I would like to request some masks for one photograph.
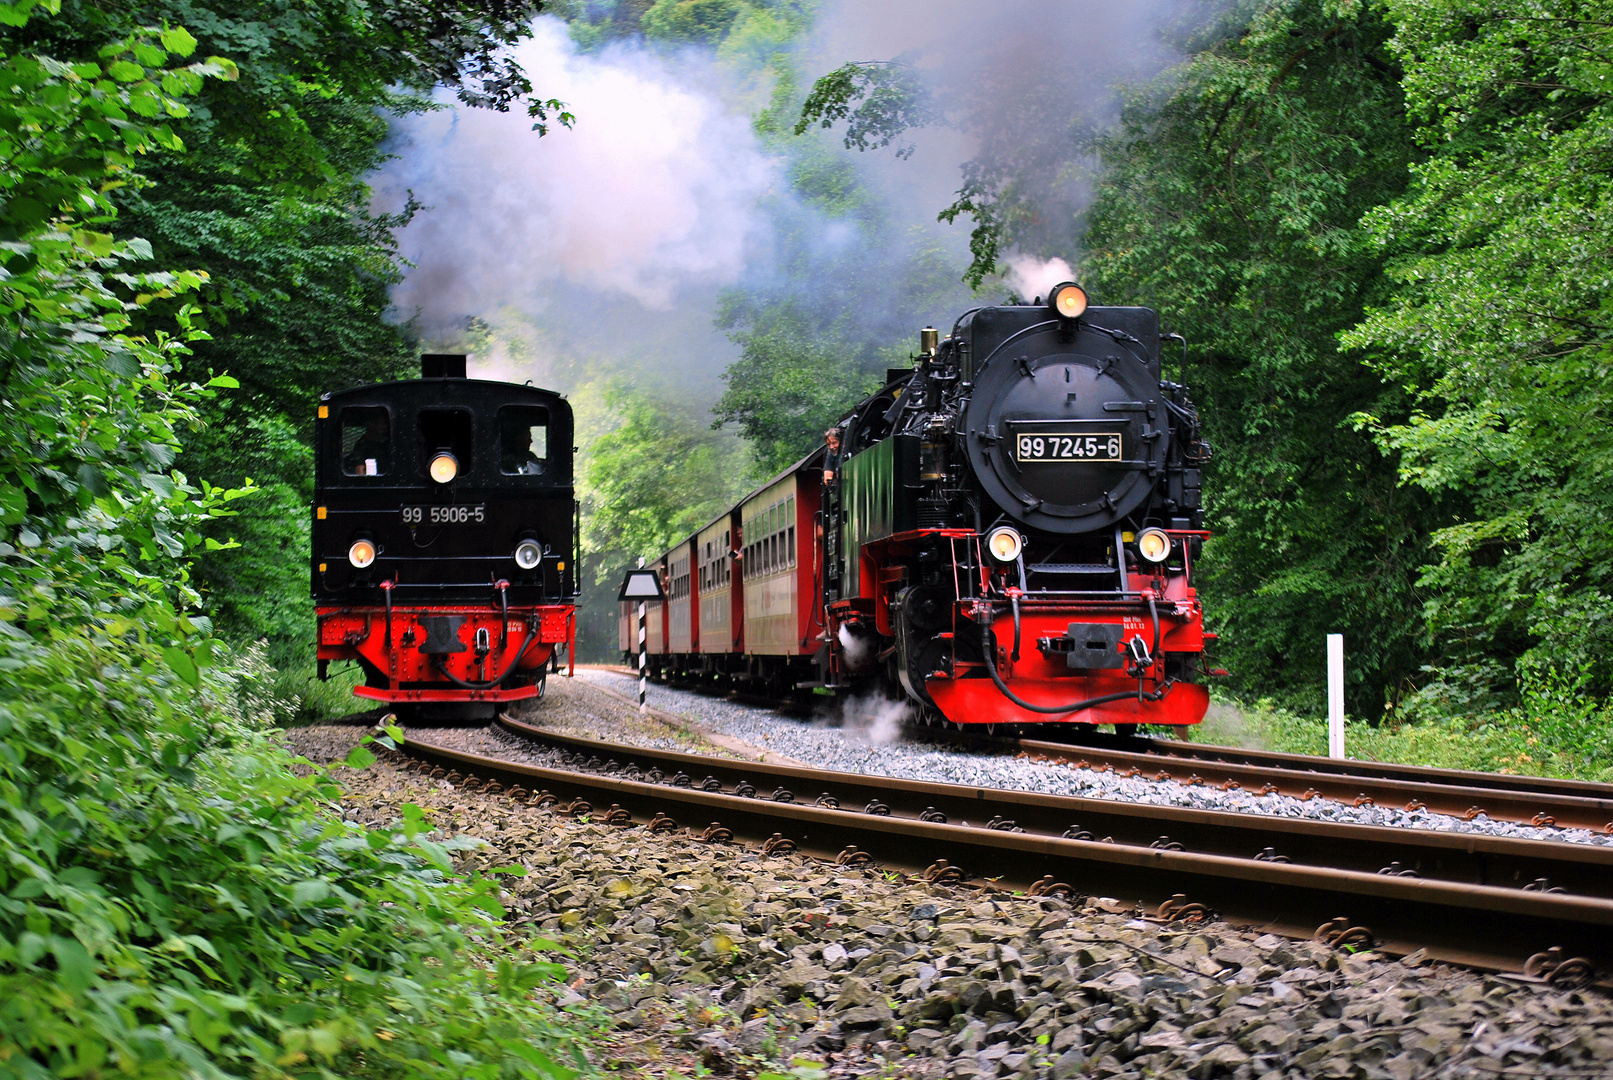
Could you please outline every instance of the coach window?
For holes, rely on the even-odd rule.
[[[419,414],[420,445],[419,466],[421,474],[429,477],[431,460],[444,450],[453,454],[457,468],[455,475],[464,477],[472,468],[472,417],[466,409],[424,409]]]
[[[388,410],[384,407],[368,406],[355,406],[342,409],[340,425],[342,471],[349,476],[379,476],[390,472],[391,433]]]
[[[548,456],[547,437],[549,417],[548,409],[541,406],[506,406],[498,410],[500,458],[500,471],[506,475],[540,476],[545,470]]]

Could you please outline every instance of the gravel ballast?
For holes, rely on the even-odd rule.
[[[694,692],[651,684],[647,702],[656,709],[683,717],[720,738],[733,739],[818,768],[904,779],[961,784],[1229,812],[1541,840],[1613,845],[1613,837],[1583,829],[1540,828],[1481,816],[1471,821],[1426,810],[1409,811],[1393,806],[1357,806],[1322,797],[1306,800],[1239,789],[1232,791],[1031,761],[1009,755],[946,749],[902,733],[899,705],[883,701],[851,701],[834,712],[807,719]],[[579,669],[576,681],[550,680],[552,696],[565,699],[559,710],[573,709],[579,682],[621,695],[637,695],[637,680],[608,669]],[[610,733],[603,717],[595,737],[671,749],[682,747],[634,738],[632,732]],[[522,719],[547,727],[547,703]],[[623,699],[598,697],[621,705]]]
[[[1604,1076],[1613,1057],[1613,1001],[1596,990],[1563,990],[1506,976],[1485,976],[1409,957],[1399,962],[1213,925],[1155,926],[1113,900],[1030,899],[831,865],[596,824],[463,790],[379,763],[362,771],[339,770],[345,816],[363,823],[390,824],[406,802],[420,805],[442,835],[475,836],[486,846],[462,855],[461,870],[521,865],[526,876],[506,879],[510,920],[572,949],[561,1004],[605,1012],[615,1030],[595,1052],[599,1064],[656,1076],[697,1073],[746,1076],[801,1056],[826,1064],[835,1076],[990,1077],[1387,1077]],[[320,727],[286,733],[291,747],[317,761],[339,761],[363,732],[356,727]]]

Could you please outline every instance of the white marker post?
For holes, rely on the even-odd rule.
[[[623,582],[619,595],[619,600],[625,602],[637,600],[638,634],[639,703],[641,712],[647,712],[647,609],[649,601],[665,599],[658,572],[652,569],[645,569],[642,557],[638,569],[629,570]]]
[[[1328,634],[1326,640],[1328,679],[1328,710],[1329,758],[1345,759],[1344,655],[1343,635],[1339,634]]]

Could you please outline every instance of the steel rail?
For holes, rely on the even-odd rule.
[[[939,815],[947,821],[1019,829],[1054,837],[1085,831],[1095,839],[1146,847],[1180,846],[1182,850],[1240,858],[1281,858],[1296,863],[1370,872],[1403,873],[1464,883],[1516,888],[1531,886],[1613,899],[1613,847],[1320,821],[901,779],[759,763],[674,751],[648,749],[551,733],[503,716],[498,727],[528,741],[561,751],[586,771],[601,772],[614,763],[620,772],[635,764],[643,774],[659,768],[666,783],[680,776],[688,786],[715,784],[729,792],[748,782],[763,799],[782,788],[797,802],[828,800],[847,811],[879,806],[892,815],[915,818]]]
[[[1559,968],[1554,956],[1575,959],[1562,969],[1577,973],[1613,970],[1613,899],[1437,880],[984,828],[873,812],[862,813],[590,772],[536,766],[455,751],[415,738],[406,743],[407,753],[438,769],[453,769],[540,791],[572,812],[624,825],[645,821],[653,831],[693,825],[689,832],[719,839],[741,836],[764,841],[764,852],[798,849],[853,866],[870,859],[934,880],[975,879],[1024,887],[1033,895],[1064,891],[1117,897],[1157,909],[1156,918],[1168,920],[1214,912],[1234,923],[1294,937],[1318,936],[1342,944],[1371,944],[1393,955],[1423,949],[1436,958],[1486,969],[1550,974]]]
[[[1482,814],[1492,819],[1546,827],[1577,828],[1613,833],[1613,785],[1568,781],[1513,784],[1515,780],[1535,779],[1448,770],[1430,770],[1282,754],[1283,765],[1257,763],[1253,755],[1234,750],[1205,747],[1182,753],[1131,751],[1021,739],[1011,741],[1012,748],[1034,760],[1111,769],[1153,779],[1167,779],[1255,791],[1272,790],[1283,795],[1305,798],[1320,796],[1347,803],[1413,807],[1421,805],[1432,811],[1471,820]],[[1254,760],[1235,760],[1241,755]]]
[[[1482,814],[1493,820],[1549,827],[1586,829],[1613,834],[1613,785],[1594,782],[1452,770],[1271,752],[1163,739],[1123,739],[1098,732],[1083,733],[1089,741],[1069,742],[979,734],[945,728],[912,728],[915,736],[972,748],[986,747],[1052,762],[1117,770],[1152,779],[1170,779],[1219,787],[1235,786],[1256,792],[1273,788],[1282,795],[1304,798],[1320,796],[1352,804],[1368,801],[1380,806],[1424,806],[1433,811],[1470,820]]]

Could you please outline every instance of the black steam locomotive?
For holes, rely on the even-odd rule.
[[[1049,721],[1190,724],[1202,720],[1209,698],[1198,684],[1206,635],[1191,570],[1204,539],[1200,465],[1210,453],[1184,387],[1163,379],[1158,313],[1138,307],[1090,307],[1081,287],[1065,282],[1041,304],[981,308],[962,316],[947,339],[927,331],[918,364],[856,409],[831,435],[825,505],[825,604],[836,673],[851,674],[884,656],[905,692],[932,717],[977,723]]]
[[[877,681],[912,700],[926,720],[973,724],[1044,722],[1193,724],[1206,712],[1203,618],[1192,575],[1204,539],[1200,465],[1210,454],[1185,388],[1163,378],[1158,315],[1145,307],[1090,307],[1081,288],[1065,282],[1043,303],[978,308],[962,316],[946,339],[926,328],[915,368],[892,370],[883,389],[857,406],[827,433],[825,444],[662,556],[668,599],[649,616],[651,666],[666,676],[750,681],[772,691],[861,687]],[[634,640],[624,614],[622,646]]]
[[[421,715],[443,718],[490,718],[501,703],[539,697],[558,646],[574,642],[578,521],[572,474],[573,412],[561,395],[529,386],[467,379],[464,355],[430,354],[422,357],[422,379],[356,387],[322,396],[318,409],[311,581],[318,625],[318,666],[323,679],[332,660],[355,661],[366,677],[354,694]]]

